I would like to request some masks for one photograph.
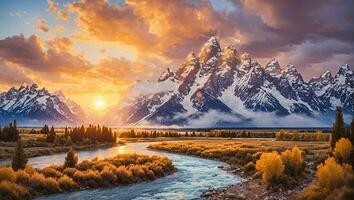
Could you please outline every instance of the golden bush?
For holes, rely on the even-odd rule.
[[[76,182],[71,178],[66,175],[65,175],[61,177],[57,180],[59,185],[62,190],[67,191],[71,191],[75,190],[79,188]]]
[[[3,181],[5,181],[14,182],[16,178],[15,175],[15,173],[11,167],[1,167],[0,170],[0,182]]]
[[[29,190],[33,195],[40,195],[51,194],[66,191],[73,191],[82,188],[96,188],[105,186],[107,187],[122,184],[130,184],[139,181],[152,180],[156,178],[155,171],[160,171],[159,176],[163,176],[175,170],[171,160],[165,157],[131,154],[124,154],[102,160],[97,159],[90,161],[85,161],[73,168],[62,166],[52,166],[41,169],[34,169],[31,165],[27,165],[25,169],[14,172],[12,168],[4,167],[0,167],[0,200],[6,199],[28,199],[27,195]],[[17,194],[22,192],[23,195]]]
[[[37,172],[36,169],[35,170],[31,164],[27,164],[24,170],[26,173],[31,175]]]
[[[302,153],[300,149],[296,146],[294,146],[290,152],[290,150],[286,150],[286,151],[281,153],[281,158],[285,166],[285,171],[293,175],[298,175],[301,170],[303,166],[303,162]]]
[[[124,166],[121,166],[117,168],[116,174],[119,182],[122,183],[131,183],[132,181],[132,172],[129,170]]]
[[[0,199],[9,200],[7,199],[19,200],[30,199],[31,195],[28,190],[24,187],[8,181],[1,181],[0,184]]]
[[[333,189],[342,186],[344,182],[344,178],[345,172],[342,166],[336,162],[334,158],[331,157],[326,160],[324,164],[320,164],[317,168],[317,174],[319,182],[319,183],[321,187],[331,191]]]
[[[30,178],[29,182],[29,186],[36,190],[38,192],[42,194],[50,194],[55,193],[60,191],[60,189],[59,185],[55,179],[51,178],[45,178],[43,174],[38,173],[34,173]]]
[[[45,168],[41,170],[42,174],[46,177],[52,177],[56,178],[62,176],[62,173],[51,167],[45,167]]]
[[[63,171],[64,174],[70,177],[72,177],[77,170],[74,168],[65,168]]]
[[[324,163],[317,166],[317,177],[316,181],[311,184],[302,191],[298,193],[296,199],[299,200],[314,200],[325,199],[329,200],[334,199],[332,200],[339,199],[352,199],[354,192],[354,178],[352,166],[348,164],[339,165],[333,157],[327,159]]]
[[[279,154],[275,151],[268,153],[263,153],[260,158],[256,163],[256,168],[257,170],[262,172],[262,177],[263,181],[267,184],[273,184],[278,182],[282,176],[284,172],[284,165]]]
[[[100,172],[100,176],[103,182],[103,185],[107,186],[111,186],[116,184],[117,180],[117,179],[116,175],[112,172],[108,166],[107,166]]]
[[[334,153],[335,157],[340,161],[346,162],[349,161],[351,150],[352,152],[353,147],[349,139],[345,138],[341,138],[336,144],[335,146]]]
[[[23,170],[20,170],[16,171],[16,183],[18,183],[24,185],[28,185],[30,179],[30,175],[28,174]]]

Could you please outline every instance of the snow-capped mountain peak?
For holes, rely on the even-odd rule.
[[[207,62],[210,58],[215,57],[216,57],[221,50],[220,45],[216,37],[214,36],[213,36],[205,43],[201,49],[200,54],[199,52],[199,57],[202,62]]]
[[[74,124],[78,122],[82,116],[79,116],[77,112],[74,112],[73,107],[74,104],[71,100],[66,99],[62,93],[50,93],[45,88],[39,89],[38,85],[33,84],[29,87],[28,85],[22,85],[17,89],[14,87],[7,92],[0,96],[0,108],[13,116],[17,119],[20,123],[30,125],[40,125],[44,123],[67,124]],[[78,105],[76,104],[77,111],[80,110]],[[68,103],[70,101],[73,103],[70,106]]]
[[[234,46],[230,45],[222,49],[216,37],[212,37],[202,46],[198,57],[193,53],[189,54],[175,73],[169,69],[162,73],[156,84],[173,83],[173,87],[169,87],[169,91],[140,96],[133,100],[123,108],[117,109],[123,124],[138,124],[146,122],[161,125],[188,125],[189,121],[200,118],[210,113],[227,114],[227,118],[238,118],[243,127],[252,122],[252,117],[257,113],[271,113],[283,116],[298,114],[310,116],[317,116],[333,114],[336,106],[342,106],[345,113],[354,113],[353,86],[353,73],[346,64],[342,66],[334,79],[330,72],[326,72],[319,77],[311,79],[310,82],[305,82],[295,66],[290,64],[283,68],[274,58],[263,68],[247,53],[239,54]]]
[[[170,68],[167,68],[160,76],[158,79],[158,82],[161,82],[166,80],[174,76],[174,74],[171,70]]]
[[[272,76],[277,76],[275,77],[281,76],[282,72],[282,69],[279,64],[275,59],[272,59],[271,61],[267,63],[265,67],[265,71],[271,75]]]
[[[342,65],[339,69],[337,75],[338,76],[342,76],[340,75],[345,76],[353,76],[353,71],[351,71],[348,64],[344,64],[346,65]]]

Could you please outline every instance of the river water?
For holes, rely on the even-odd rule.
[[[228,166],[221,162],[194,157],[174,154],[150,150],[146,148],[150,143],[128,143],[127,145],[103,149],[88,151],[81,151],[77,152],[80,160],[91,159],[95,157],[104,158],[113,156],[124,153],[133,153],[155,155],[166,156],[172,160],[174,165],[178,170],[172,175],[154,180],[154,181],[125,186],[103,189],[88,190],[42,197],[37,199],[44,200],[104,200],[108,199],[131,200],[169,199],[173,200],[184,199],[200,199],[201,194],[212,187],[217,188],[240,182],[243,179],[217,167],[221,165]],[[30,158],[29,161],[34,167],[44,167],[53,164],[63,164],[66,153],[52,155]]]

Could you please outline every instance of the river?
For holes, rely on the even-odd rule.
[[[125,186],[102,189],[88,190],[41,197],[37,200],[104,200],[108,199],[137,200],[164,199],[178,200],[179,199],[200,199],[201,194],[211,187],[216,188],[221,187],[240,182],[243,179],[217,167],[221,165],[227,166],[226,164],[218,161],[210,160],[194,157],[150,150],[146,148],[150,143],[129,143],[126,145],[103,149],[87,151],[81,151],[77,152],[80,160],[91,159],[95,157],[103,158],[115,156],[116,154],[129,153],[133,153],[155,155],[166,156],[172,160],[174,165],[178,170],[172,175],[154,180],[154,181]],[[28,161],[35,167],[44,167],[53,164],[59,164],[64,163],[65,153],[31,158]]]

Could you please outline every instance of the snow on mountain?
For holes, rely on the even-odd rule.
[[[61,93],[49,93],[45,88],[39,89],[38,85],[34,84],[30,86],[26,85],[22,85],[18,88],[13,87],[8,91],[3,93],[0,97],[0,109],[7,112],[12,118],[16,118],[19,124],[28,125],[41,125],[45,123],[60,124],[75,124],[80,121],[83,113],[81,109],[77,104],[70,100],[65,98],[65,96]]]
[[[332,115],[336,106],[342,106],[345,113],[354,114],[353,88],[354,84],[353,71],[350,70],[348,65],[341,66],[337,74],[333,78],[330,72],[326,72],[318,78],[311,79],[308,83],[303,80],[302,76],[293,64],[282,68],[274,58],[263,67],[247,53],[239,54],[234,46],[230,45],[222,49],[216,37],[211,37],[202,47],[198,54],[191,52],[182,63],[180,67],[174,72],[168,68],[154,84],[158,86],[165,83],[173,84],[171,87],[165,87],[165,91],[140,95],[127,103],[124,107],[120,107],[113,112],[122,120],[111,120],[110,124],[136,125],[149,123],[156,125],[189,125],[190,121],[200,118],[209,113],[217,113],[217,124],[210,121],[210,125],[223,125],[223,115],[229,119],[233,117],[240,120],[233,120],[234,126],[246,126],[252,124],[255,115],[260,116],[268,113],[274,116],[306,116],[310,118],[315,118],[321,116]],[[212,119],[209,114],[207,119]]]

